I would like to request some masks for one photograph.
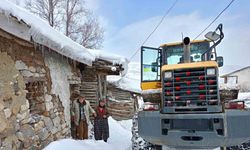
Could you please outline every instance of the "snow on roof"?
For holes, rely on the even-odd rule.
[[[109,76],[107,77],[107,81],[112,84],[119,88],[124,90],[133,92],[137,93],[141,93],[142,91],[140,85],[140,63],[136,62],[132,62],[128,64],[128,70],[127,74],[123,77],[119,76]]]
[[[242,68],[242,66],[236,65],[225,65],[219,68],[219,75],[221,76],[229,73],[237,70],[240,68]]]
[[[18,20],[23,22],[29,26],[28,34],[33,41],[42,45],[44,45],[61,54],[72,59],[88,65],[92,65],[92,62],[99,58],[103,59],[107,61],[113,62],[114,64],[118,63],[124,65],[125,69],[124,73],[126,73],[126,68],[128,61],[126,58],[116,55],[109,54],[102,51],[97,51],[88,49],[77,43],[72,40],[61,33],[52,28],[46,21],[33,14],[9,1],[5,0],[1,0],[0,3],[0,14],[4,15],[9,18],[13,16],[17,18]],[[24,39],[24,37],[16,35],[20,38]]]
[[[124,76],[127,72],[128,68],[128,64],[129,62],[127,58],[123,57],[122,57],[119,55],[114,54],[105,52],[102,50],[95,50],[91,49],[93,50],[88,49],[88,50],[91,54],[95,56],[96,59],[100,59],[110,61],[114,64],[121,64],[124,69],[124,71],[122,71],[122,76]]]
[[[246,66],[248,67],[242,67],[240,70],[239,68],[236,70],[231,70],[231,72],[223,75],[220,77],[224,77],[229,76],[233,74],[241,71],[246,69],[250,68],[250,66]]]

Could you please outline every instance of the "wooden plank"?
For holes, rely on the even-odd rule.
[[[133,116],[128,117],[124,117],[112,116],[113,118],[114,119],[118,121],[125,120],[132,119]]]
[[[111,116],[115,116],[124,117],[128,117],[133,116],[133,113],[125,113],[121,114],[123,113],[110,112]]]
[[[80,91],[81,93],[92,94],[96,95],[97,93],[97,91]]]
[[[97,85],[99,83],[95,81],[90,82],[92,81],[84,81],[83,80],[82,85],[86,84],[87,85],[92,84]]]
[[[96,84],[90,83],[86,84],[88,83],[84,84],[82,84],[82,87],[98,87],[97,82]]]
[[[133,110],[131,111],[132,110],[127,110],[123,109],[125,110],[117,109],[108,108],[108,111],[118,113],[122,113],[127,114],[125,113],[129,114],[135,112]]]
[[[96,75],[98,76],[98,82],[99,88],[98,89],[98,93],[101,99],[103,97],[102,94],[101,80],[101,78],[100,74]]]
[[[110,101],[109,102],[110,106],[119,106],[124,107],[129,106],[127,107],[132,106],[135,104],[133,103],[114,103]]]
[[[103,84],[104,92],[103,93],[106,98],[107,92],[107,86],[106,75],[102,76],[104,77],[104,86]]]
[[[110,116],[117,117],[129,118],[133,116],[133,114],[127,114],[113,113],[109,113],[112,115]]]
[[[109,104],[109,108],[120,110],[122,111],[123,110],[133,110],[135,108],[131,106],[132,107],[125,107],[121,106],[119,107],[115,106],[117,107],[110,105]]]
[[[96,90],[80,90],[81,93],[96,93]]]

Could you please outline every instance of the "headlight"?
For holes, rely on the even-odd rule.
[[[164,78],[171,78],[172,76],[172,72],[169,71],[164,73]]]
[[[216,71],[215,72],[215,68],[208,68],[207,71],[207,75],[215,75]]]

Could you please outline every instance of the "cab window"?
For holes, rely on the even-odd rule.
[[[142,64],[141,68],[142,76],[142,81],[159,81],[160,79],[160,49],[147,47],[142,47],[141,51],[142,55],[141,54],[142,58],[141,57]]]

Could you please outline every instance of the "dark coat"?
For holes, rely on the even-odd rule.
[[[94,121],[94,135],[96,140],[103,140],[107,141],[108,137],[109,137],[109,130],[108,119],[107,119],[109,115],[108,111],[105,107],[101,110],[99,106],[96,109],[96,113],[97,115]],[[104,115],[106,115],[106,118],[104,118]]]

